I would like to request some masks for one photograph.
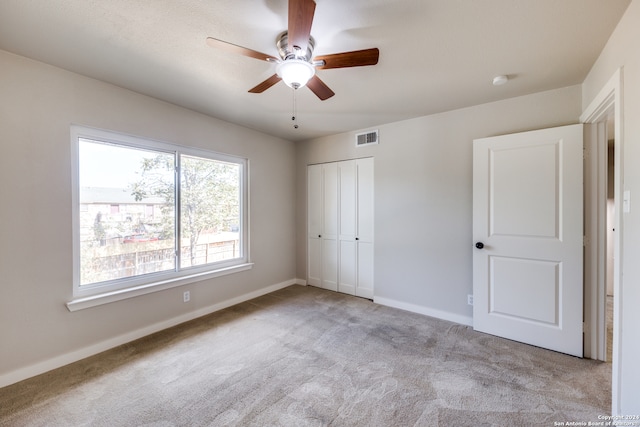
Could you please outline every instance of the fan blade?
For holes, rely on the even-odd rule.
[[[317,97],[323,101],[335,95],[335,94],[323,81],[319,79],[317,75],[314,75],[311,79],[307,84],[309,88]]]
[[[363,50],[339,53],[335,54],[325,55],[315,57],[313,61],[324,61],[324,65],[319,65],[315,67],[318,69],[325,69],[340,68],[364,66],[374,65],[378,63],[379,53],[379,49],[377,48]]]
[[[272,60],[277,61],[275,57],[253,50],[217,39],[211,37],[207,37],[206,41],[208,45],[212,47],[221,49],[226,51],[261,60],[268,61]]]
[[[288,31],[288,38],[289,50],[293,52],[299,48],[302,54],[306,54],[308,44],[310,36],[311,30],[316,4],[314,0],[289,0]]]
[[[256,86],[248,91],[248,92],[253,93],[261,93],[265,91],[280,81],[282,79],[276,74],[273,75],[266,80]]]

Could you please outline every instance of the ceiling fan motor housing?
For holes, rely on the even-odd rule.
[[[293,59],[299,59],[308,62],[312,59],[313,51],[315,46],[315,42],[314,38],[310,36],[306,51],[304,52],[294,46],[289,46],[288,39],[288,31],[284,31],[277,37],[276,41],[276,45],[280,56],[282,60]]]

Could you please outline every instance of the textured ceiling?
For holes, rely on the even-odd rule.
[[[205,45],[207,35],[276,56],[275,38],[287,28],[287,0],[0,0],[0,48],[273,135],[295,141],[352,130],[366,129],[381,124],[581,83],[631,0],[318,0],[312,30],[316,43],[315,55],[378,47],[381,57],[377,66],[318,71],[319,77],[337,94],[325,102],[318,100],[306,87],[297,91],[299,129],[294,129],[291,121],[293,90],[280,83],[261,94],[251,94],[246,91],[276,72],[274,64],[227,53]],[[508,74],[512,80],[504,86],[494,87],[490,81],[497,74]]]

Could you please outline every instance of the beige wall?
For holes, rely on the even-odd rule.
[[[622,95],[623,105],[622,118],[623,122],[622,143],[622,171],[623,175],[622,188],[631,192],[631,211],[623,215],[622,232],[622,261],[620,298],[622,298],[620,331],[621,335],[620,374],[619,392],[620,400],[620,408],[613,408],[623,414],[640,414],[640,340],[638,330],[640,323],[640,265],[640,201],[640,44],[640,0],[633,0],[583,84],[583,108],[587,107],[618,68],[623,67],[623,82]]]
[[[637,398],[640,381],[640,341],[636,335],[640,321],[640,224],[640,167],[640,119],[640,0],[633,1],[581,88],[576,86],[435,115],[379,126],[381,145],[355,149],[353,132],[294,144],[176,107],[135,93],[0,51],[0,144],[1,150],[0,194],[0,382],[54,364],[111,344],[136,331],[147,331],[220,303],[297,278],[306,278],[306,165],[357,157],[375,156],[376,297],[469,322],[472,308],[466,305],[466,295],[471,292],[471,188],[471,143],[476,138],[573,123],[618,67],[624,67],[623,187],[631,192],[631,212],[624,215],[623,231],[622,334],[620,413],[640,414],[640,402]],[[251,176],[251,210],[251,240],[254,270],[72,313],[63,305],[71,299],[71,187],[69,126],[71,122],[249,157]],[[192,291],[192,303],[183,305],[180,296],[185,288]],[[282,250],[273,251],[273,242],[277,240]]]
[[[579,85],[566,88],[380,126],[380,144],[358,148],[354,146],[354,133],[346,133],[302,142],[297,145],[297,276],[306,279],[306,165],[343,159],[371,156],[375,157],[375,301],[397,306],[467,324],[471,323],[472,307],[467,304],[467,294],[472,294],[472,141],[477,138],[576,123],[581,113],[581,89]]]
[[[0,51],[0,204],[0,386],[93,352],[155,329],[206,311],[208,307],[290,281],[295,277],[294,199],[295,195],[294,144],[53,67]],[[246,157],[250,163],[250,202],[252,214],[250,218],[251,259],[255,264],[252,270],[71,313],[64,304],[72,297],[71,160],[70,127],[73,123]],[[191,290],[191,303],[182,303],[182,291]]]

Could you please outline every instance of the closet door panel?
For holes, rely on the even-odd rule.
[[[339,280],[338,291],[344,293],[354,295],[356,294],[357,274],[357,245],[355,240],[340,240]]]
[[[356,295],[362,297],[372,299],[374,290],[374,162],[373,158],[367,158],[357,160],[357,237],[357,280]]]
[[[322,287],[322,242],[321,238],[323,223],[323,172],[322,165],[310,165],[308,168],[308,187],[307,192],[308,196],[307,217],[308,248],[307,256],[308,260],[307,269],[307,282],[309,285]]]
[[[322,249],[322,288],[338,291],[338,286],[338,212],[339,201],[338,197],[339,193],[338,182],[338,168],[336,163],[322,164],[323,170],[323,216]]]
[[[337,238],[338,230],[338,171],[336,163],[323,164],[323,234],[323,238]]]
[[[357,163],[357,222],[358,226],[357,235],[359,241],[374,242],[374,163],[373,158],[366,158],[364,159],[359,159]]]
[[[356,162],[352,160],[338,163],[340,196],[339,215],[339,229],[341,238],[353,240],[355,238],[357,227],[357,189],[356,166]]]
[[[356,160],[338,162],[339,188],[339,275],[338,291],[349,294],[354,295],[357,281],[357,248],[356,241],[357,219],[357,193]]]
[[[322,287],[322,240],[318,238],[308,238],[308,284],[313,286]]]
[[[364,242],[358,241],[357,262],[358,267],[357,276],[357,285],[355,295],[364,298],[373,299],[374,293],[374,270],[373,257],[374,253],[373,248],[374,246],[372,242]]]
[[[322,287],[329,290],[338,291],[338,248],[336,239],[328,239],[322,238]]]
[[[310,165],[308,168],[308,204],[307,209],[308,218],[307,229],[309,238],[319,238],[322,232],[323,221],[322,217],[323,213],[323,193],[322,189],[323,181],[322,165]]]

